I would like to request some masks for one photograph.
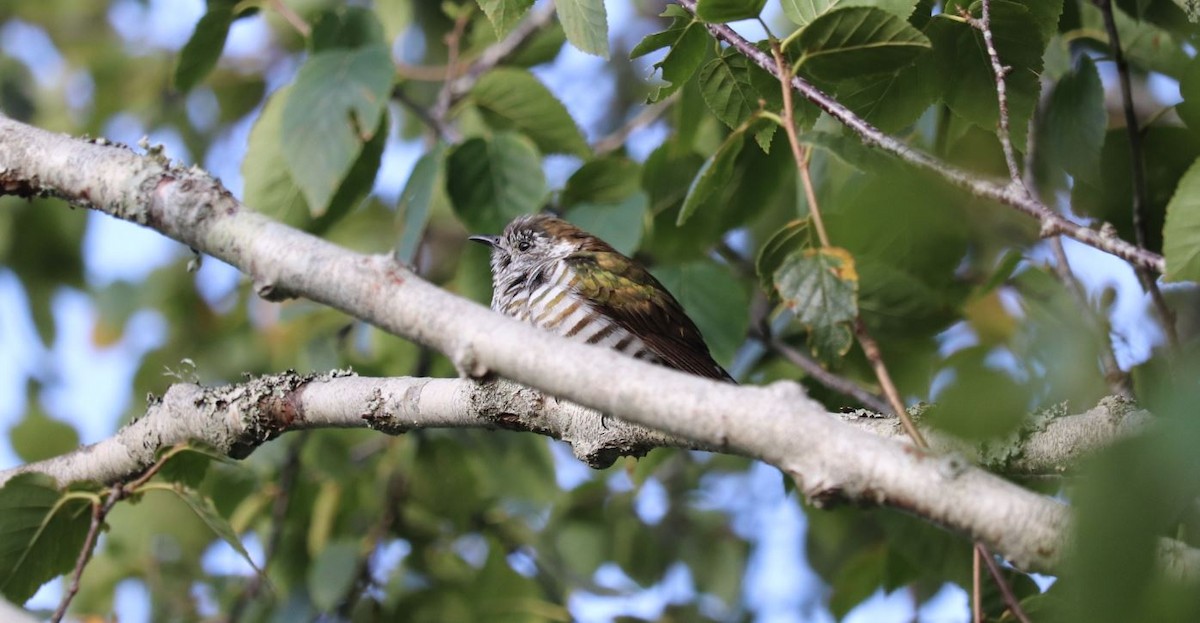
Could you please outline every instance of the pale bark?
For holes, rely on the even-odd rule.
[[[1022,569],[1051,572],[1060,561],[1069,538],[1070,520],[1067,505],[981,470],[956,454],[936,455],[856,428],[833,418],[795,383],[781,382],[765,387],[740,387],[699,378],[556,337],[448,293],[424,281],[389,256],[358,254],[278,223],[244,207],[202,170],[172,167],[160,156],[140,156],[123,148],[84,142],[0,117],[0,192],[47,194],[144,225],[239,268],[251,276],[263,296],[300,295],[446,353],[465,377],[482,378],[491,372],[696,444],[762,459],[791,475],[802,493],[817,503],[839,500],[887,505],[907,511],[980,541]],[[1194,550],[1175,547],[1171,568],[1184,576],[1199,572],[1200,561]],[[271,428],[251,427],[259,439],[272,435]],[[178,391],[202,393],[200,388],[182,385]],[[237,410],[226,417],[246,418],[247,413]],[[454,414],[451,421],[460,422],[469,414]],[[175,432],[181,440],[196,431]]]

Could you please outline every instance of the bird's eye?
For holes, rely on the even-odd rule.
[[[531,247],[531,243],[526,240],[522,240],[516,245],[518,250],[522,252],[528,251]]]

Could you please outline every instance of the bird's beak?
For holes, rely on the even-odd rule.
[[[473,235],[467,239],[484,244],[490,247],[494,247],[498,245],[500,238],[499,236]]]

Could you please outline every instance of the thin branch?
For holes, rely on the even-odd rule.
[[[866,145],[877,147],[916,167],[933,172],[953,185],[963,189],[978,197],[992,200],[1011,207],[1038,220],[1041,236],[1066,235],[1083,243],[1126,260],[1138,266],[1161,273],[1166,269],[1162,256],[1071,221],[1052,211],[1044,203],[1009,184],[1001,185],[978,177],[915,148],[900,140],[882,132],[826,94],[798,76],[792,76],[791,81],[793,88],[855,133]],[[704,26],[716,37],[728,43],[753,62],[777,77],[782,76],[769,54],[759,49],[727,25],[710,23]],[[675,0],[684,8],[694,13],[696,0]]]
[[[1113,58],[1119,79],[1130,152],[1130,166],[1133,191],[1131,215],[1136,244],[1140,247],[1146,247],[1147,233],[1145,214],[1149,201],[1145,173],[1144,150],[1142,144],[1142,136],[1134,106],[1129,68],[1123,53],[1111,0],[1092,0],[1102,12]],[[1175,315],[1166,302],[1154,276],[1147,271],[1145,267],[1135,264],[1134,268],[1143,288],[1150,296],[1164,329],[1170,351],[1178,353],[1179,343]]]
[[[998,108],[998,130],[997,135],[1001,144],[1009,174],[1013,184],[1024,187],[1021,174],[1017,163],[1011,139],[1006,83],[1005,78],[1012,68],[1001,63],[990,26],[990,0],[982,0],[981,18],[974,18],[966,8],[959,7],[960,16],[970,25],[981,32],[994,74]],[[1139,241],[1140,247],[1144,245]]]
[[[307,38],[311,35],[311,28],[307,22],[296,13],[282,0],[269,0],[270,6],[286,20],[302,37]]]
[[[822,247],[831,247],[830,239],[826,231],[807,163],[807,156],[804,148],[797,137],[792,99],[792,90],[789,85],[789,81],[792,76],[790,65],[785,62],[778,41],[772,38],[771,49],[776,69],[779,73],[783,104],[782,116],[786,135],[801,179],[813,224],[817,232]]]
[[[898,417],[906,432],[920,448],[927,449],[929,445],[924,436],[915,425],[904,404],[885,364],[878,344],[867,330],[865,324],[861,318],[856,318],[854,328],[855,334],[869,362],[894,413]]]
[[[984,544],[976,542],[975,547],[976,556],[980,557],[999,588],[1003,599],[1010,613],[1021,623],[1031,623],[1029,619],[1002,573],[992,554]]]
[[[598,156],[606,154],[622,147],[633,133],[652,124],[660,118],[679,98],[679,91],[660,101],[648,106],[642,107],[640,111],[611,133],[597,141],[593,147],[594,153]]]
[[[772,339],[765,344],[770,348],[775,351],[791,363],[802,369],[806,374],[831,390],[853,398],[865,407],[881,414],[887,413],[889,409],[888,404],[878,396],[864,389],[854,382],[831,372],[810,357],[779,340]]]
[[[123,487],[120,483],[113,485],[109,497],[103,504],[96,502],[92,504],[92,513],[90,525],[82,547],[76,561],[70,582],[64,592],[59,604],[51,618],[52,623],[60,623],[67,611],[71,602],[79,591],[81,576],[90,559],[100,531],[103,527],[105,519],[117,502],[124,498]]]
[[[473,12],[471,4],[461,10],[454,22],[452,29],[445,37],[445,41],[448,51],[448,60],[445,66],[446,70],[442,86],[438,92],[433,106],[428,116],[435,120],[437,125],[446,128],[446,118],[452,103],[452,85],[454,78],[453,72],[458,62],[463,35]]]
[[[972,619],[973,623],[984,623],[982,608],[981,556],[980,548],[977,544],[973,549],[972,564],[972,597],[971,601],[972,609]]]
[[[556,12],[554,3],[546,2],[539,7],[532,9],[524,20],[517,25],[504,39],[488,47],[467,69],[464,74],[453,80],[450,86],[454,102],[470,91],[480,76],[508,59],[524,47],[533,36],[553,23]]]

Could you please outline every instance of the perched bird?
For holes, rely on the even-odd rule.
[[[490,246],[493,284],[492,309],[563,336],[596,345],[614,348],[624,354],[704,377],[733,382],[728,373],[714,361],[701,334],[679,303],[647,270],[600,239],[559,218],[546,215],[526,215],[509,222],[501,236],[474,235],[469,239]]]

